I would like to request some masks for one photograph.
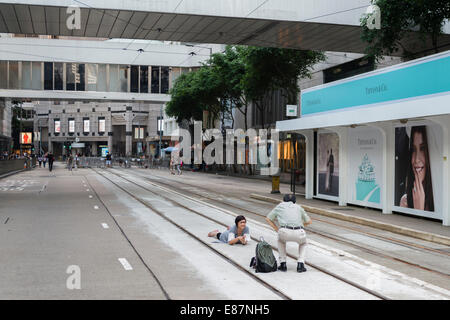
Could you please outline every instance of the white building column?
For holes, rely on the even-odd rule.
[[[443,160],[442,174],[443,178],[442,191],[442,196],[443,202],[442,204],[443,222],[442,222],[444,226],[450,226],[450,167],[449,163],[450,159],[450,115],[440,115],[442,116],[434,117],[430,118],[430,120],[436,123],[440,124],[443,131],[443,155],[442,162]]]
[[[369,125],[380,130],[382,134],[383,140],[383,144],[382,165],[383,169],[381,195],[382,209],[382,214],[392,214],[392,208],[394,203],[395,183],[395,127],[390,123],[383,123],[379,124],[375,124]]]
[[[347,177],[348,159],[348,128],[344,127],[338,127],[334,128],[327,128],[337,133],[339,137],[339,206],[347,206],[347,185],[348,181]]]
[[[127,106],[126,117],[126,141],[125,150],[126,156],[130,156],[132,152],[132,133],[133,135],[132,128],[132,120],[133,122],[132,107]]]
[[[92,144],[91,148],[91,152],[93,156],[97,156],[97,141],[93,141]]]
[[[40,135],[39,128],[39,124],[38,126],[39,121],[38,117],[35,113],[33,123],[33,144],[36,155],[40,153],[39,146],[39,133]]]
[[[111,154],[113,154],[113,135],[112,128],[110,132],[108,132],[108,152]]]
[[[312,199],[314,194],[314,130],[307,130],[299,132],[305,137],[305,149],[306,147],[305,156],[305,199]]]
[[[49,153],[53,153],[53,144],[51,136],[49,136],[48,139],[48,151]]]

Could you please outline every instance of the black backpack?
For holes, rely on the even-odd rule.
[[[271,246],[261,238],[261,241],[257,245],[255,250],[256,256],[251,259],[250,266],[251,267],[255,268],[255,272],[259,272],[264,273],[277,271],[277,262],[273,253]]]

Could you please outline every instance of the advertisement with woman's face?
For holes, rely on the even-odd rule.
[[[396,155],[395,176],[396,180],[395,187],[395,205],[401,208],[413,209],[414,211],[408,213],[417,213],[421,211],[425,212],[424,216],[430,216],[430,213],[436,212],[436,204],[440,202],[436,198],[436,187],[441,185],[441,182],[437,175],[441,172],[439,163],[440,145],[439,130],[428,125],[418,125],[416,126],[404,127],[396,128]]]

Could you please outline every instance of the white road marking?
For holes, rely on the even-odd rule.
[[[126,259],[124,258],[120,258],[118,259],[120,263],[121,263],[125,270],[133,270],[133,269]]]
[[[101,224],[104,229],[109,229],[109,226],[105,223],[103,223]]]

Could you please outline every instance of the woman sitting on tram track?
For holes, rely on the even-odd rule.
[[[241,215],[236,217],[235,221],[235,225],[228,227],[227,230],[221,233],[217,230],[212,231],[208,233],[208,237],[216,237],[220,241],[226,243],[230,245],[238,244],[242,244],[244,245],[251,241],[249,228],[246,225],[246,218]]]

